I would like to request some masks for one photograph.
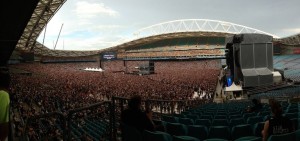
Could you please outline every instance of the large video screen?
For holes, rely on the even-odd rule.
[[[102,60],[113,60],[117,59],[117,55],[116,52],[104,52],[100,54],[101,61]]]

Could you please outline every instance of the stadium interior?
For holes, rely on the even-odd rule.
[[[137,38],[106,49],[89,51],[51,50],[36,40],[47,24],[65,2],[65,0],[30,0],[22,1],[12,0],[1,2],[1,19],[7,19],[0,22],[0,67],[1,71],[8,71],[11,77],[10,100],[10,133],[8,140],[18,141],[55,140],[120,141],[218,141],[261,141],[264,124],[272,115],[269,103],[269,99],[276,99],[282,106],[284,117],[291,119],[295,128],[295,132],[270,137],[268,141],[283,140],[289,140],[292,136],[300,140],[300,98],[300,34],[282,38],[278,38],[270,34],[256,30],[252,32],[206,31],[176,31],[143,36]],[[122,111],[126,109],[130,98],[136,95],[142,96],[142,110],[151,109],[153,112],[153,124],[163,127],[156,131],[145,131],[141,133],[133,127],[123,124],[120,120]],[[260,112],[248,112],[247,108],[253,106],[252,99],[258,99],[262,105]],[[252,54],[245,49],[252,50]]]

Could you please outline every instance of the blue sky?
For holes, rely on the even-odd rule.
[[[300,18],[298,18],[300,11],[300,0],[288,0],[284,1],[280,0],[195,0],[67,0],[65,3],[48,24],[44,43],[48,48],[53,49],[53,42],[56,41],[61,25],[64,24],[56,49],[75,50],[97,50],[113,46],[118,41],[131,37],[134,32],[144,27],[163,22],[181,19],[208,19],[225,21],[243,25],[261,30],[282,37],[300,33]],[[41,43],[43,40],[43,31],[38,39]]]

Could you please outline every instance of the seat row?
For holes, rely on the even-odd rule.
[[[210,119],[206,118],[202,119],[181,118],[169,116],[162,116],[162,121],[173,123],[180,123],[186,125],[202,125],[207,127],[214,126],[228,126],[232,127],[239,124],[250,124],[252,125],[259,122],[263,122],[264,121],[264,117],[258,116],[249,117],[245,120],[244,118],[236,118],[228,120],[229,119]]]
[[[177,123],[166,123],[165,127],[165,131],[157,131],[153,132],[147,131],[141,133],[134,128],[123,124],[122,128],[122,137],[123,141],[164,141],[200,141],[204,140],[209,141],[219,140],[224,141],[228,140],[243,141],[245,140],[260,141],[262,140],[260,136],[256,136],[254,132],[252,130],[251,125],[248,124],[240,125],[233,127],[230,131],[230,128],[225,126],[213,126],[208,129],[207,127],[199,125],[191,125],[187,126]]]

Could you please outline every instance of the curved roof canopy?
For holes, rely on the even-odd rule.
[[[274,37],[275,38],[280,38],[277,36],[260,30],[245,26],[233,23],[222,21],[206,19],[183,19],[181,20],[177,20],[165,22],[149,26],[141,29],[134,33],[135,36],[138,37],[152,36],[154,35],[170,33],[179,32],[193,32],[197,31],[208,32],[217,32],[234,34],[251,33],[257,33],[269,35]]]
[[[39,0],[39,1],[34,11],[33,12],[31,17],[22,35],[17,44],[16,49],[26,51],[31,51],[36,47],[37,39],[40,34],[49,21],[65,2],[67,0]],[[36,54],[40,52],[36,52],[37,50],[35,50]]]

